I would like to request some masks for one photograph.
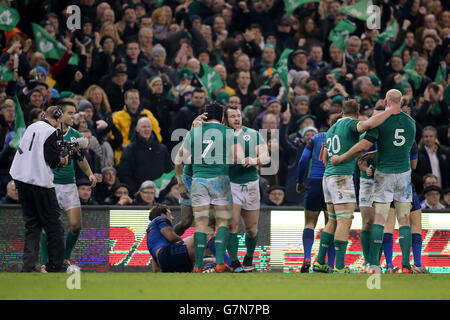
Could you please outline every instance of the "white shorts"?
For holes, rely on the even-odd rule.
[[[260,199],[259,180],[257,180],[242,184],[230,183],[231,187],[233,200],[233,204],[239,205],[242,209],[247,210],[260,210]]]
[[[372,207],[373,203],[374,187],[374,179],[360,178],[359,200],[359,207]]]
[[[333,175],[329,176],[324,176],[322,181],[324,196],[325,203],[339,204],[352,203],[356,203],[355,190],[353,180],[353,176],[347,175]]]
[[[67,211],[74,208],[81,207],[79,198],[78,191],[76,184],[55,184],[55,190],[59,206],[65,211]]]
[[[207,178],[193,178],[191,188],[191,201],[192,207],[206,206],[211,204],[214,205],[224,206],[232,204],[232,196],[229,177],[227,176],[219,176],[221,177]]]
[[[391,203],[392,201],[405,202],[411,203],[412,201],[411,169],[406,172],[397,174],[385,173],[376,170],[374,176],[375,185],[374,186],[374,193],[373,202],[384,203]]]

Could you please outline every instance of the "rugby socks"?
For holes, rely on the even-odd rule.
[[[334,268],[336,254],[335,247],[334,243],[331,243],[329,246],[327,254],[328,261],[327,263],[329,267]]]
[[[245,243],[247,251],[246,255],[251,258],[253,258],[253,257],[257,242],[259,233],[258,232],[254,238],[250,238],[247,233],[246,235],[245,233]]]
[[[40,253],[41,257],[40,262],[41,260],[41,265],[46,265],[48,262],[48,248],[47,237],[46,233],[42,233],[41,240],[40,245],[41,243],[41,248]]]
[[[207,234],[202,232],[195,232],[194,235],[194,245],[195,263],[195,267],[198,268],[203,268],[203,261],[205,250],[207,243]]]
[[[214,236],[213,238],[212,238],[208,241],[207,246],[213,256],[216,257],[215,240]],[[231,261],[229,255],[225,253],[224,258],[225,263],[230,266],[231,266]]]
[[[334,241],[336,253],[336,269],[343,269],[345,266],[345,259],[348,242],[349,241],[335,240]]]
[[[400,226],[399,229],[399,241],[402,253],[402,267],[410,267],[410,263],[411,243],[411,237],[412,239],[411,232],[411,228],[408,226]]]
[[[413,233],[412,236],[412,248],[414,260],[414,265],[418,267],[420,267],[422,266],[421,261],[422,241],[422,235],[418,233]]]
[[[333,244],[334,236],[333,234],[328,233],[322,230],[320,240],[319,251],[317,261],[319,264],[323,265],[326,263],[325,258],[327,254],[329,247],[329,246]]]
[[[314,229],[306,228],[303,230],[303,234],[302,241],[303,239],[304,256],[304,260],[311,259],[311,252],[314,241]]]
[[[229,237],[227,246],[227,250],[231,260],[233,262],[238,260],[238,247],[239,243],[238,234],[236,233],[229,233]]]
[[[218,229],[215,239],[216,255],[216,264],[219,265],[223,265],[224,263],[224,257],[226,249],[228,242],[229,234],[229,230],[227,227],[221,226]]]
[[[373,265],[379,266],[379,259],[380,251],[382,248],[384,233],[384,226],[382,225],[377,224],[373,224],[372,229],[370,234],[370,238],[369,245],[370,243],[369,258],[369,262],[372,266]]]
[[[361,229],[360,237],[363,254],[364,258],[364,262],[367,263],[369,262],[370,242],[370,231],[362,230]]]
[[[384,254],[386,262],[386,266],[387,268],[389,267],[393,268],[393,260],[392,262],[393,256],[393,234],[391,233],[384,233],[383,243],[382,247],[383,247]]]
[[[69,231],[66,237],[65,248],[64,255],[64,259],[71,259],[72,252],[78,239],[79,235],[79,233],[77,234],[75,234],[70,231]]]

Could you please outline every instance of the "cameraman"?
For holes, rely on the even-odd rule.
[[[71,256],[77,241],[81,230],[82,220],[82,211],[75,179],[74,160],[86,176],[88,176],[91,184],[91,188],[95,187],[97,181],[91,169],[87,160],[80,149],[78,148],[72,150],[74,154],[66,167],[62,168],[53,169],[55,189],[58,203],[61,208],[65,211],[69,219],[69,230],[65,242],[64,261],[65,265],[72,264]],[[69,143],[77,142],[84,136],[72,127],[73,126],[76,110],[76,103],[70,100],[60,100],[62,114],[61,119],[61,124],[62,130],[60,138]],[[48,257],[47,236],[44,232],[41,241],[41,264],[46,266]]]
[[[61,122],[62,110],[57,106],[51,106],[45,111],[43,119],[32,124],[27,128],[21,140],[10,170],[10,174],[14,180],[17,187],[25,224],[25,238],[23,258],[23,272],[37,271],[36,264],[38,260],[39,244],[42,228],[46,232],[48,239],[49,262],[47,266],[47,272],[65,272],[63,265],[64,253],[64,230],[59,215],[59,209],[54,186],[52,168],[63,167],[69,165],[69,157],[61,155],[57,146],[57,129]]]

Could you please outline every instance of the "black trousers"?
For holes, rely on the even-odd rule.
[[[38,261],[39,252],[42,229],[46,231],[48,242],[48,253],[49,259],[45,269],[49,272],[59,272],[62,268],[64,257],[64,231],[60,215],[61,212],[59,208],[54,188],[45,188],[21,182],[16,180],[15,183],[18,190],[18,194],[22,209],[25,226],[25,240],[23,258],[23,271],[33,271]]]

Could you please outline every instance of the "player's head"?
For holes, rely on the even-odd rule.
[[[360,106],[357,100],[353,99],[349,99],[343,103],[343,112],[344,116],[349,116],[356,117],[356,119],[359,115],[359,112]]]
[[[77,112],[77,106],[75,102],[71,100],[67,99],[65,99],[58,102],[61,107],[62,113],[62,123],[67,126],[73,126],[76,110]]]
[[[399,90],[395,89],[391,89],[386,93],[385,104],[386,107],[401,107],[402,101],[402,94]]]
[[[377,115],[377,114],[382,112],[385,111],[385,107],[381,105],[379,105],[375,107],[372,116]]]
[[[174,219],[168,206],[164,204],[159,204],[158,202],[150,211],[149,215],[149,219],[150,221],[158,217],[159,216],[166,216],[172,223]]]
[[[207,117],[206,121],[215,120],[222,122],[223,118],[224,111],[223,106],[216,102],[213,102],[205,106],[205,112],[207,113]]]
[[[242,114],[238,107],[234,106],[228,106],[225,108],[224,115],[224,121],[225,125],[230,127],[235,130],[241,128],[242,126]]]
[[[58,106],[54,105],[56,106],[51,106],[46,109],[44,115],[44,117],[53,127],[58,128],[61,122],[62,113],[61,108],[62,107]]]

